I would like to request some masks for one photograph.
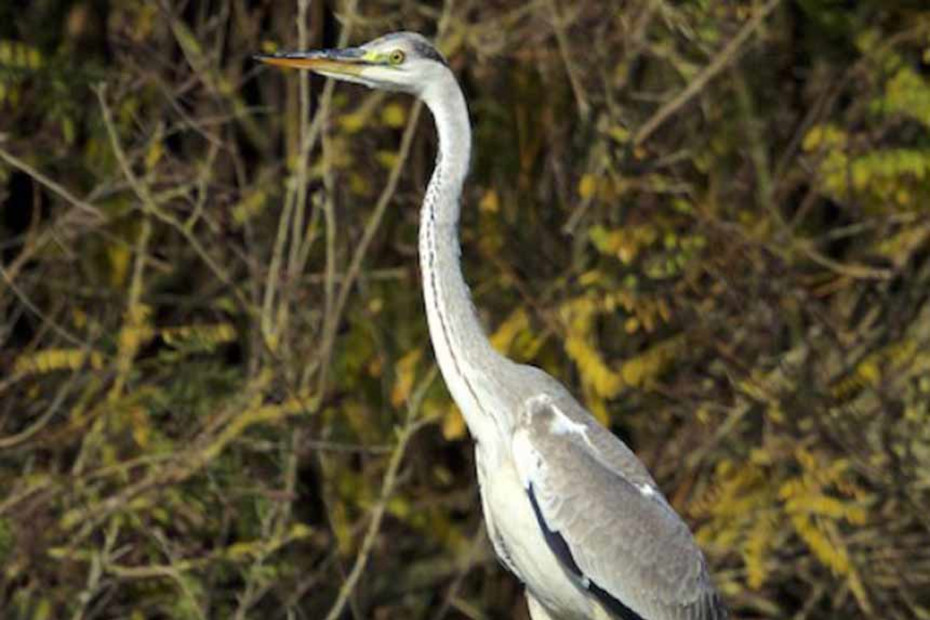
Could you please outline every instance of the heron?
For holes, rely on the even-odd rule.
[[[558,381],[537,367],[515,363],[493,349],[480,320],[460,265],[459,219],[462,193],[472,155],[471,125],[465,97],[445,57],[423,35],[398,31],[356,47],[255,55],[257,60],[271,65],[309,70],[320,75],[381,90],[408,93],[422,100],[433,115],[438,136],[438,154],[420,211],[418,249],[426,316],[435,358],[448,389],[462,413],[474,442],[478,484],[488,535],[502,564],[524,583],[531,620],[723,620],[728,612],[714,587],[707,564],[687,525],[671,506],[644,465],[628,446],[603,426]]]

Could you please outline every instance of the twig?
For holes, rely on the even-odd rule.
[[[665,104],[649,119],[642,125],[633,137],[632,146],[639,146],[644,142],[667,120],[699,93],[722,70],[737,58],[743,45],[780,3],[782,0],[771,0],[745,24],[738,34],[732,39],[707,67],[698,74],[686,87],[682,92]]]
[[[43,414],[32,424],[18,433],[7,436],[0,436],[0,450],[7,450],[17,447],[30,439],[43,429],[59,410],[65,400],[78,380],[83,366],[79,366],[72,373],[71,377],[58,390],[53,400]],[[85,346],[84,352],[85,356],[89,356],[90,348]]]
[[[228,287],[247,313],[253,314],[253,308],[249,300],[224,269],[212,258],[193,233],[185,224],[169,214],[162,211],[146,185],[141,182],[133,171],[120,144],[111,112],[105,100],[105,85],[100,85],[95,90],[102,109],[104,119],[111,142],[114,146],[118,161],[130,185],[140,200],[143,208],[148,214],[177,230],[181,234],[207,266],[221,282]]]
[[[799,250],[811,260],[843,277],[847,277],[856,280],[882,280],[887,281],[892,279],[894,275],[894,270],[871,267],[867,265],[843,263],[834,260],[822,254],[803,241],[794,245],[794,249]]]
[[[18,287],[5,269],[0,265],[0,277],[25,307],[37,317],[41,319],[45,325],[46,324],[56,333],[64,339],[77,346],[83,347],[87,344],[78,337],[74,335],[47,315],[27,296],[25,292]]]
[[[113,151],[124,175],[143,205],[143,214],[139,236],[137,242],[135,262],[129,288],[123,328],[138,328],[141,320],[139,309],[142,292],[144,271],[148,246],[152,231],[151,215],[157,212],[158,208],[147,185],[138,178],[133,171],[120,142],[111,112],[105,100],[105,85],[100,85],[95,90],[101,107],[103,118]],[[124,345],[121,338],[116,361],[116,377],[110,392],[110,398],[118,398],[121,394],[132,366],[132,362],[136,352],[134,346]]]
[[[285,295],[280,299],[277,312],[274,307],[287,238],[291,236],[291,249],[288,256],[288,272],[300,274],[309,255],[310,240],[309,235],[301,241],[301,229],[303,225],[308,181],[307,174],[309,155],[321,133],[324,122],[329,113],[329,105],[335,85],[333,80],[327,80],[312,122],[308,125],[310,108],[309,79],[305,72],[300,72],[300,141],[297,161],[287,192],[267,276],[262,311],[262,329],[266,338],[273,337],[271,344],[276,345],[275,338],[285,327],[288,299]],[[335,219],[332,205],[323,204],[326,223],[327,247],[326,274],[335,272]],[[305,22],[309,3],[304,0],[298,0],[298,30],[299,46],[308,46]],[[349,18],[340,34],[338,46],[346,45],[351,34],[357,0],[352,0],[346,8]],[[326,293],[332,293],[332,283],[328,278],[324,285]],[[324,303],[324,322],[329,315],[329,300]],[[328,172],[327,160],[324,153],[323,163]],[[330,300],[332,296],[328,295],[324,299]]]
[[[589,116],[590,108],[584,88],[578,75],[577,69],[571,58],[569,43],[563,19],[559,14],[556,0],[547,0],[548,9],[552,16],[551,23],[566,72],[573,92],[580,117],[585,120]]]
[[[323,332],[319,352],[320,373],[318,384],[318,390],[321,395],[325,392],[327,381],[327,372],[336,329],[340,320],[341,306],[335,302],[336,244],[336,228],[335,207],[333,201],[333,181],[327,142],[324,137],[323,142],[324,183],[326,190],[322,206],[325,224],[325,267]],[[322,118],[328,117],[330,104],[335,83],[330,78],[324,88],[324,95],[321,101],[320,114]],[[340,46],[346,45],[354,20],[349,20],[342,32],[339,41]],[[346,8],[347,13],[354,17],[357,9],[357,0],[352,0]],[[305,387],[308,383],[309,375],[305,374],[300,384]]]
[[[278,224],[278,228],[267,275],[261,311],[261,331],[266,343],[271,350],[277,350],[276,334],[283,326],[276,326],[274,320],[274,303],[278,281],[280,280],[281,266],[285,243],[295,201],[293,192],[289,192],[286,196],[283,209]]]
[[[370,523],[352,568],[341,588],[336,600],[326,617],[326,620],[336,620],[342,612],[367,565],[370,554],[379,531],[388,502],[394,491],[398,472],[410,439],[424,424],[425,420],[418,420],[417,416],[427,391],[437,376],[437,368],[434,366],[413,393],[408,403],[406,420],[400,432],[397,445],[391,457],[383,480],[380,498],[373,509]]]
[[[417,126],[422,104],[418,102],[413,106],[395,163],[390,173],[388,181],[379,198],[374,211],[368,222],[347,270],[331,313],[331,318],[325,325],[319,360],[325,367],[334,343],[338,325],[347,302],[349,295],[360,272],[361,266],[370,244],[379,228],[386,210],[396,191],[402,171],[408,157]],[[306,386],[312,366],[308,365],[302,384]],[[325,384],[325,373],[321,372],[321,385],[318,392],[322,394]]]
[[[487,532],[483,520],[481,525],[459,562],[460,566],[455,577],[446,592],[439,610],[432,616],[432,620],[442,620],[446,615],[451,607],[455,605],[458,591],[470,571],[476,564],[480,556],[479,551],[487,548]]]
[[[119,140],[111,112],[105,98],[106,84],[100,84],[94,89],[100,105],[106,129],[115,155],[122,171],[127,180],[141,202],[145,210],[152,213],[157,212],[158,208],[147,186],[141,182],[133,171]]]
[[[73,195],[63,186],[49,178],[32,166],[0,147],[0,158],[13,167],[18,169],[83,212],[87,213],[102,221],[106,220],[106,218],[97,207]]]
[[[84,590],[77,597],[77,601],[80,605],[72,616],[72,620],[83,620],[87,615],[88,609],[101,589],[105,568],[109,561],[120,532],[120,526],[118,521],[112,520],[109,525],[105,535],[102,549],[94,551],[90,559],[90,565]]]
[[[307,139],[312,130],[310,111],[310,77],[308,72],[300,71],[298,76],[300,117],[299,118],[299,145],[296,169],[296,206],[291,233],[290,255],[288,261],[289,273],[296,273],[297,263],[302,252],[303,235],[307,200],[308,176],[307,171],[313,142]],[[298,12],[297,21],[299,49],[307,49],[309,45],[307,26],[307,14],[310,4],[309,0],[297,0]],[[344,45],[348,40],[354,23],[350,20],[340,34],[339,44]],[[323,161],[327,173],[329,172],[328,159],[324,155]],[[318,117],[323,118],[329,114],[321,109]],[[324,97],[324,107],[328,107],[329,97]],[[350,9],[354,16],[354,5]],[[307,244],[312,240],[306,239]]]
[[[73,232],[75,215],[85,213],[92,216],[95,222],[102,223],[107,221],[107,217],[95,206],[89,202],[76,197],[60,184],[50,179],[32,166],[0,147],[0,158],[11,166],[28,175],[38,183],[71,204],[73,208],[69,210],[35,238],[31,243],[27,243],[18,256],[6,266],[3,275],[12,288],[12,282],[16,280],[20,270],[31,258],[35,254],[54,238],[58,230],[68,230]],[[31,304],[26,303],[31,310]]]

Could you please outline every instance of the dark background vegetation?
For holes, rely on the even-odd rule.
[[[622,0],[274,1],[3,0],[0,7],[0,604],[3,618],[526,618],[519,585],[494,560],[483,532],[469,438],[434,368],[419,292],[416,253],[417,208],[436,150],[430,119],[407,99],[266,69],[249,59],[255,51],[356,43],[398,28],[436,35],[469,96],[477,142],[462,231],[467,276],[497,347],[553,373],[636,450],[697,534],[720,588],[738,618],[930,618],[930,7],[922,0]]]

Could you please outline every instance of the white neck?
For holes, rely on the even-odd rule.
[[[461,270],[458,226],[462,188],[468,170],[471,150],[471,129],[466,102],[459,86],[450,71],[443,71],[442,78],[432,82],[422,96],[434,117],[438,133],[439,147],[436,165],[421,208],[419,246],[421,270],[426,310],[431,338],[438,363],[448,388],[463,414],[473,436],[479,441],[495,432],[494,412],[482,412],[479,378],[503,362],[503,358],[493,350],[481,325]]]

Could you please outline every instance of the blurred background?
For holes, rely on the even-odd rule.
[[[399,28],[436,36],[471,101],[476,151],[462,222],[464,269],[496,347],[555,375],[640,455],[695,533],[737,618],[930,618],[930,8],[923,0],[555,0],[211,1],[5,0],[0,6],[0,597],[3,618],[526,619],[520,585],[495,561],[482,526],[470,438],[434,367],[420,295],[416,257],[417,211],[437,147],[430,117],[409,99],[256,66],[252,53],[357,43]]]

